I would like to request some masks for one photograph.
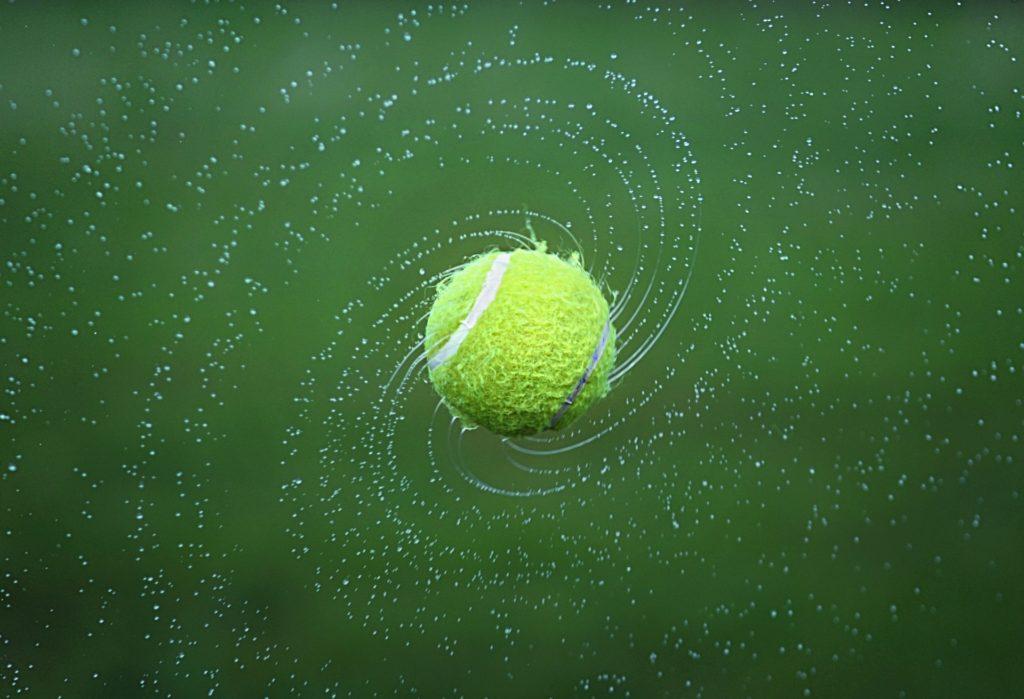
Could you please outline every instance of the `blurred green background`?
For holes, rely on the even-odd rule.
[[[137,4],[7,2],[0,10],[0,435],[0,685],[8,696],[1020,696],[1024,365],[1021,8],[1017,3],[831,5],[784,3]],[[610,291],[625,293],[626,357],[638,359],[613,392],[570,436],[512,445],[477,431],[460,436],[412,360],[437,276],[486,247],[509,246],[528,221],[561,253],[578,247]]]

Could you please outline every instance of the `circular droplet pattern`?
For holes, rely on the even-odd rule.
[[[1013,695],[1022,603],[1022,321],[1020,12],[982,2],[933,7],[523,3],[252,5],[214,2],[185,6],[5,4],[0,20],[0,685],[10,696],[484,696]],[[515,440],[463,429],[439,402],[424,373],[422,334],[436,284],[477,252],[525,245],[535,237],[562,254],[578,253],[611,302],[619,344],[612,393],[568,429]]]

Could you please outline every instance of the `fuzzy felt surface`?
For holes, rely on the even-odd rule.
[[[429,372],[431,381],[449,408],[468,427],[481,426],[501,435],[513,436],[532,434],[549,428],[552,419],[588,367],[609,315],[609,306],[597,285],[576,259],[565,259],[540,250],[523,249],[512,252],[498,292],[452,357]],[[440,283],[426,326],[425,345],[428,358],[437,353],[470,312],[498,251],[482,254]],[[556,425],[555,430],[569,425],[609,391],[608,377],[615,361],[615,331],[611,328],[605,350],[581,392]]]

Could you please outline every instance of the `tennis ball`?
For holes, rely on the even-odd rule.
[[[501,435],[516,436],[564,428],[609,391],[609,375],[615,360],[615,331],[610,321],[608,303],[576,255],[567,260],[549,253],[541,242],[536,249],[521,249],[510,252],[492,251],[476,257],[440,283],[427,322],[424,340],[430,380],[452,413],[468,427],[481,426]]]

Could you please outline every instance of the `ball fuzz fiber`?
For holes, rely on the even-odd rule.
[[[567,260],[546,252],[542,243],[537,249],[522,249],[511,252],[492,251],[478,256],[441,282],[427,322],[424,339],[430,380],[451,411],[468,427],[481,426],[505,436],[526,435],[568,426],[609,391],[609,375],[615,360],[615,332],[610,321],[608,302],[576,256]]]

